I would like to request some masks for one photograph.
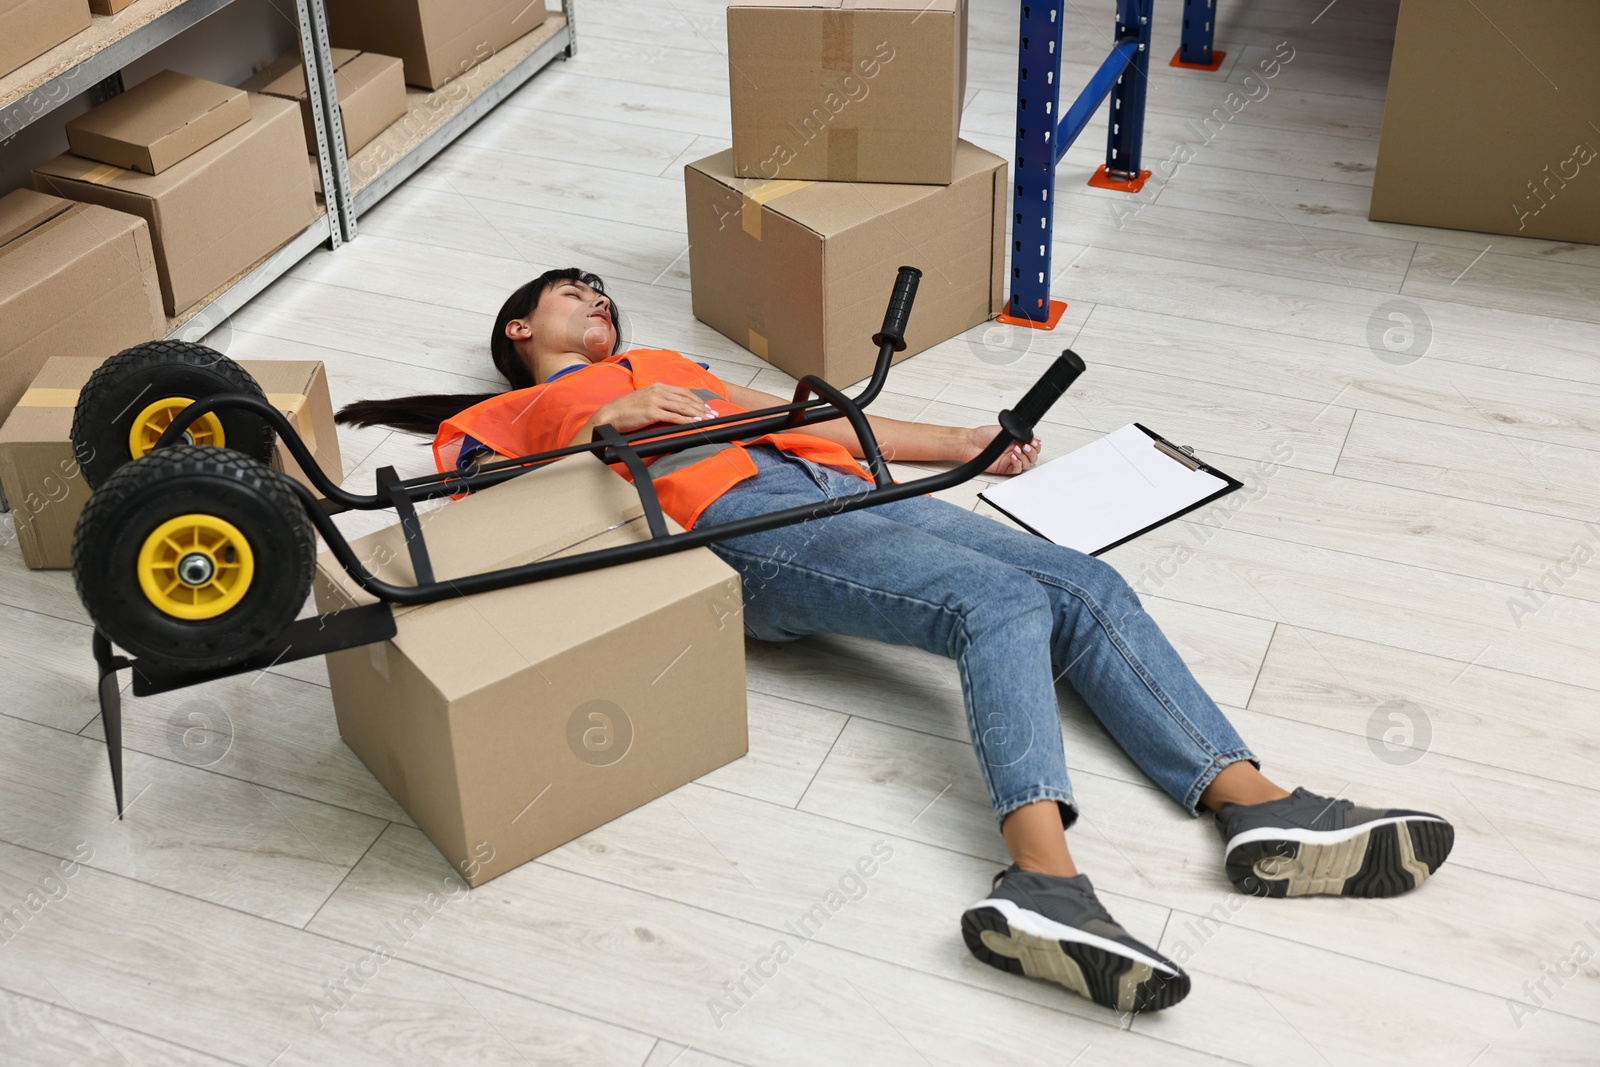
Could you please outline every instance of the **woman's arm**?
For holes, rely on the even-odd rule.
[[[962,428],[899,420],[868,414],[867,419],[876,437],[885,459],[896,461],[963,461],[962,451],[970,430]],[[856,458],[865,458],[857,436],[847,419],[841,418],[804,427],[800,432],[832,441],[846,448]],[[727,383],[732,403],[751,410],[787,404],[792,401],[762,391]]]

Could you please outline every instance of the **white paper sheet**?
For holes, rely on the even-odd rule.
[[[1227,487],[1227,482],[1203,470],[1191,470],[1156,447],[1154,440],[1132,422],[1100,439],[982,491],[979,496],[1056,543],[1091,554],[1174,515]]]

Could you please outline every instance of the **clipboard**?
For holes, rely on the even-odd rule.
[[[1200,460],[1189,446],[1177,445],[1136,421],[1063,456],[981,491],[978,497],[1024,529],[1044,539],[1097,556],[1243,487],[1243,482]],[[1061,493],[1081,494],[1086,507],[1095,507],[1094,495],[1126,505],[1128,514],[1143,514],[1141,519],[1108,519],[1138,528],[1116,529],[1108,536],[1099,515],[1084,531],[1068,530],[1069,523],[1059,510]],[[1129,459],[1123,449],[1147,441],[1156,456],[1167,457],[1158,465],[1147,456],[1134,456],[1142,467],[1131,462],[1118,467],[1114,455]],[[1070,458],[1092,447],[1097,455],[1110,449],[1111,461],[1086,468],[1083,455],[1075,465]],[[1087,545],[1070,543],[1085,538],[1106,543]],[[1193,479],[1195,472],[1210,478]],[[1159,517],[1151,518],[1152,507]]]

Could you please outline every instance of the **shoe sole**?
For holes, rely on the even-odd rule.
[[[962,936],[973,955],[988,965],[1013,973],[1054,981],[1070,991],[1119,1012],[1143,1012],[1166,1008],[1185,998],[1190,988],[1190,978],[1181,970],[1168,975],[1159,962],[1109,940],[1059,924],[1002,899],[992,898],[977,902],[962,915]]]
[[[1239,890],[1253,896],[1280,897],[1323,895],[1369,898],[1394,896],[1415,889],[1443,864],[1453,845],[1453,827],[1442,819],[1397,817],[1336,831],[1317,831],[1285,828],[1263,828],[1242,833],[1228,843],[1225,860],[1228,877]]]

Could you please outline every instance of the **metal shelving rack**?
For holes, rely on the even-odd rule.
[[[167,336],[199,341],[317,247],[335,248],[356,235],[358,218],[554,59],[575,54],[574,0],[562,0],[560,13],[552,11],[540,26],[432,93],[408,87],[408,114],[372,143],[347,159],[340,111],[333,91],[334,77],[324,0],[296,0],[300,41],[317,142],[315,146],[322,191],[321,215],[304,231],[176,317],[169,318]],[[121,91],[121,69],[229,4],[233,0],[140,0],[115,16],[96,16],[91,26],[0,80],[0,144],[76,95],[93,88],[104,99]]]
[[[1087,184],[1095,187],[1137,193],[1151,173],[1141,168],[1142,144],[1153,0],[1117,0],[1113,49],[1063,115],[1060,110],[1062,0],[1025,0],[1021,7],[1010,290],[1007,310],[998,320],[1014,325],[1053,329],[1067,305],[1050,297],[1056,167],[1105,100],[1110,99],[1106,160]]]
[[[79,93],[95,88],[106,99],[122,90],[120,74],[122,68],[228,5],[232,0],[142,0],[111,17],[96,16],[88,28],[0,80],[0,133],[8,139]],[[343,238],[335,213],[324,207],[320,216],[294,238],[168,322],[168,336],[198,340],[318,246],[337,247]],[[325,189],[334,188],[335,168],[330,146],[336,133],[342,146],[336,106],[330,132],[324,88],[331,86],[332,67],[321,0],[295,0],[308,92],[324,106],[313,108],[317,158]]]
[[[333,139],[333,160],[344,240],[356,237],[358,218],[556,58],[573,56],[576,50],[574,0],[562,0],[560,13],[551,11],[541,25],[431,93],[408,86],[408,114],[352,157],[347,157],[342,135]],[[332,120],[338,122],[337,105],[330,108]]]

